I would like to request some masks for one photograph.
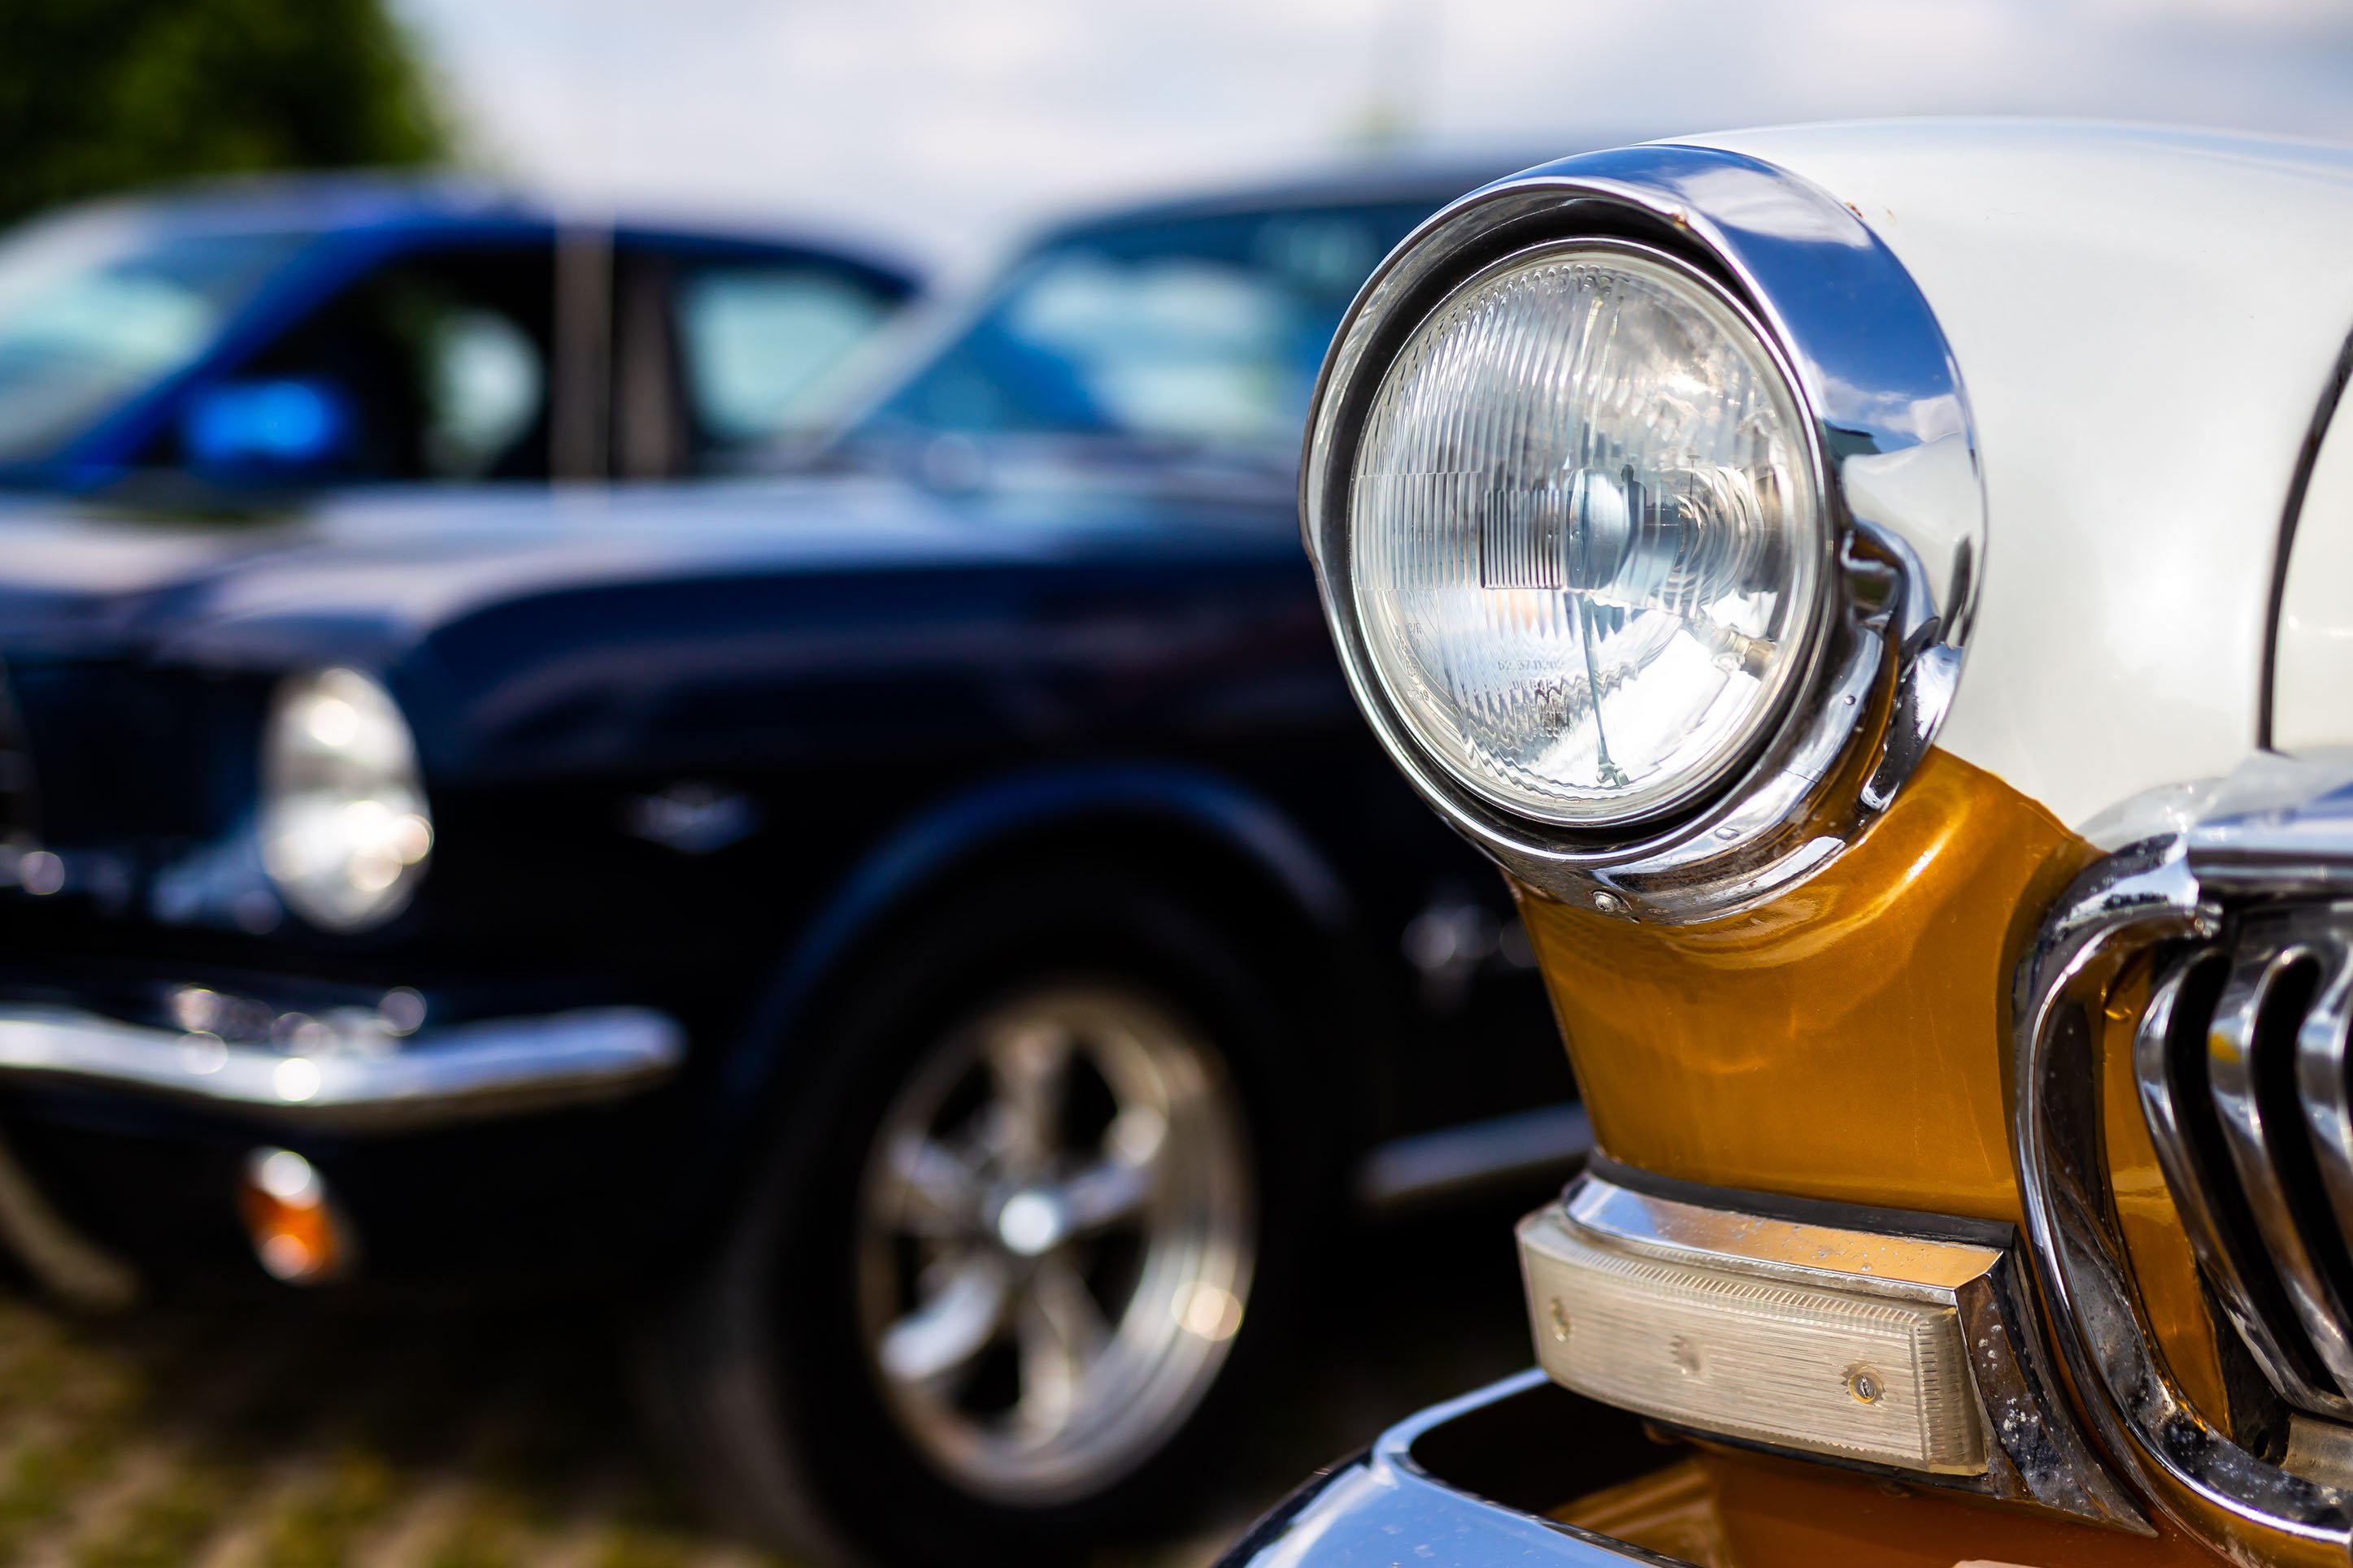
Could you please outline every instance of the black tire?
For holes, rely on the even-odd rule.
[[[642,1383],[657,1424],[693,1485],[736,1527],[786,1551],[829,1564],[1064,1562],[1106,1537],[1180,1524],[1226,1429],[1284,1334],[1319,1204],[1329,1133],[1300,1032],[1266,978],[1184,901],[1142,880],[1081,868],[1046,870],[970,892],[885,942],[796,1058],[802,1063],[739,1213],[706,1266],[651,1319],[642,1344]],[[870,1294],[860,1295],[860,1201],[875,1141],[919,1068],[967,1021],[1044,987],[1107,985],[1161,1007],[1214,1046],[1240,1114],[1255,1213],[1245,1303],[1219,1365],[1189,1374],[1207,1389],[1127,1466],[1050,1497],[1004,1495],[926,1451],[876,1363]]]

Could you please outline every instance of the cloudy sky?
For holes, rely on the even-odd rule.
[[[584,204],[650,203],[689,210],[797,215],[883,237],[934,259],[964,255],[1034,216],[1060,207],[1327,163],[1380,146],[1528,162],[1593,142],[1785,120],[1925,113],[2066,114],[2231,126],[2353,141],[2353,6],[2343,0],[395,0],[435,61],[479,161]]]

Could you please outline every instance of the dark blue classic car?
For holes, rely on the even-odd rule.
[[[833,242],[631,222],[577,222],[506,194],[458,183],[343,176],[253,181],[74,208],[0,238],[0,487],[130,491],[158,501],[207,500],[209,490],[384,482],[659,479],[710,469],[803,415],[828,370],[915,293],[905,268]]]
[[[1047,234],[974,302],[940,315],[792,472],[589,489],[372,489],[204,515],[26,502],[0,521],[0,641],[8,690],[0,794],[0,1230],[57,1287],[94,1296],[221,1266],[340,1289],[518,1276],[642,1292],[649,1398],[698,1480],[770,1539],[829,1561],[1056,1557],[1168,1500],[1271,1353],[1318,1249],[1352,1216],[1573,1157],[1583,1128],[1521,936],[1493,876],[1401,785],[1356,717],[1331,653],[1298,539],[1293,476],[1304,402],[1332,325],[1377,258],[1467,178],[1366,178],[1124,213]]]

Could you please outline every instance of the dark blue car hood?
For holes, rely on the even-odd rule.
[[[1082,556],[1289,553],[1297,551],[1288,495],[1269,482],[1225,486],[1225,493],[1086,480],[952,495],[887,479],[851,476],[713,481],[571,492],[518,489],[347,496],[296,513],[221,520],[16,502],[0,507],[0,653],[145,658],[216,666],[266,668],[324,658],[383,665],[469,616],[528,599],[634,584],[1054,564]]]

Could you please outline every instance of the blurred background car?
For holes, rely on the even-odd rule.
[[[564,495],[371,489],[226,516],[49,505],[0,511],[0,622],[15,784],[0,860],[0,1107],[33,1201],[0,1210],[26,1255],[94,1247],[153,1281],[206,1270],[351,1289],[456,1280],[630,1289],[650,1299],[641,1353],[653,1413],[725,1514],[807,1556],[915,1561],[1077,1554],[1103,1531],[1168,1515],[1282,1337],[1314,1258],[1351,1215],[1566,1172],[1588,1141],[1511,906],[1474,858],[1399,785],[1354,714],[1298,548],[1293,468],[1304,406],[1333,323],[1378,256],[1476,174],[1394,172],[1163,204],[1050,230],[885,376],[834,437],[778,458],[790,472]],[[241,389],[353,386],[343,360],[284,353]],[[727,276],[807,280],[817,262],[729,254]],[[688,288],[659,299],[664,321],[692,322]]]
[[[622,222],[565,222],[543,205],[459,182],[349,175],[248,180],[75,208],[14,230],[0,245],[0,490],[39,489],[224,505],[279,490],[331,485],[660,479],[703,470],[806,416],[810,393],[850,350],[914,295],[909,269],[837,246],[780,237]]]

